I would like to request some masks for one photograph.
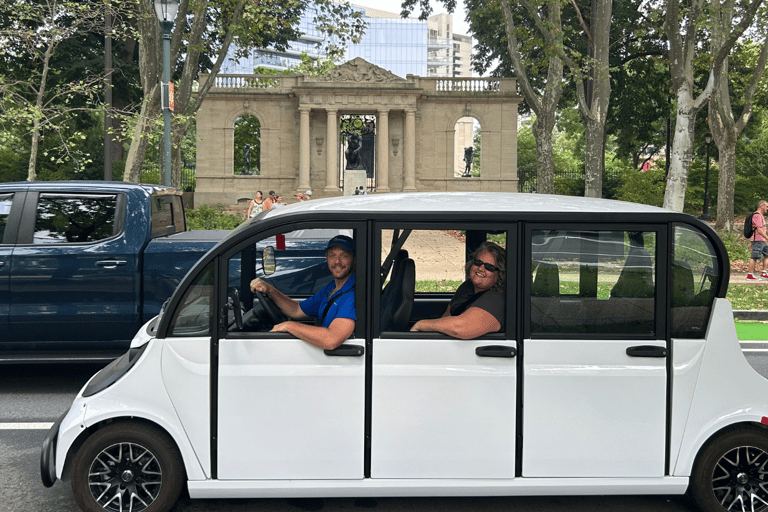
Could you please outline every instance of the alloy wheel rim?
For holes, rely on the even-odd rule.
[[[100,452],[91,463],[88,476],[89,489],[94,500],[105,510],[111,512],[141,512],[147,509],[158,497],[162,484],[162,471],[158,460],[150,450],[138,444],[125,442],[112,445]]]
[[[751,446],[741,446],[731,450],[721,457],[714,469],[712,479],[712,489],[717,500],[724,510],[742,512],[768,512],[768,453],[759,448]]]

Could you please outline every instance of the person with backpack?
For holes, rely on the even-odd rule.
[[[759,281],[768,278],[768,235],[764,217],[768,208],[768,201],[764,200],[760,200],[757,204],[757,209],[748,219],[752,218],[750,223],[745,220],[745,236],[750,239],[751,251],[751,258],[749,263],[748,272],[746,279],[750,281]],[[754,275],[756,269],[757,263],[762,257],[762,270],[759,278]],[[749,232],[751,227],[751,233]]]

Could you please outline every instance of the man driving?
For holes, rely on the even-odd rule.
[[[250,283],[251,291],[263,293],[271,299],[290,320],[275,325],[270,332],[287,332],[315,346],[325,349],[335,349],[351,336],[354,331],[356,322],[355,303],[355,241],[346,235],[337,235],[328,242],[326,253],[327,264],[334,280],[313,296],[299,302],[290,298],[259,277]],[[316,318],[321,325],[309,325],[301,321]]]

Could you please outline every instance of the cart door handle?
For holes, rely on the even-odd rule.
[[[626,354],[631,357],[659,357],[659,358],[667,356],[667,349],[663,347],[647,345],[641,346],[627,347]]]
[[[476,347],[475,352],[477,356],[484,357],[491,357],[512,358],[516,356],[516,350],[514,347],[499,345],[491,345],[485,346]]]
[[[325,349],[324,351],[325,355],[330,356],[336,356],[359,357],[364,354],[364,347],[357,345],[345,345],[340,346],[335,349],[331,350]]]

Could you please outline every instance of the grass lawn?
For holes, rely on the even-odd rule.
[[[728,288],[727,297],[731,302],[734,310],[759,310],[768,309],[768,289],[763,286],[756,286],[752,284],[731,284]]]
[[[736,328],[739,340],[768,340],[768,322],[746,321],[736,321]]]

